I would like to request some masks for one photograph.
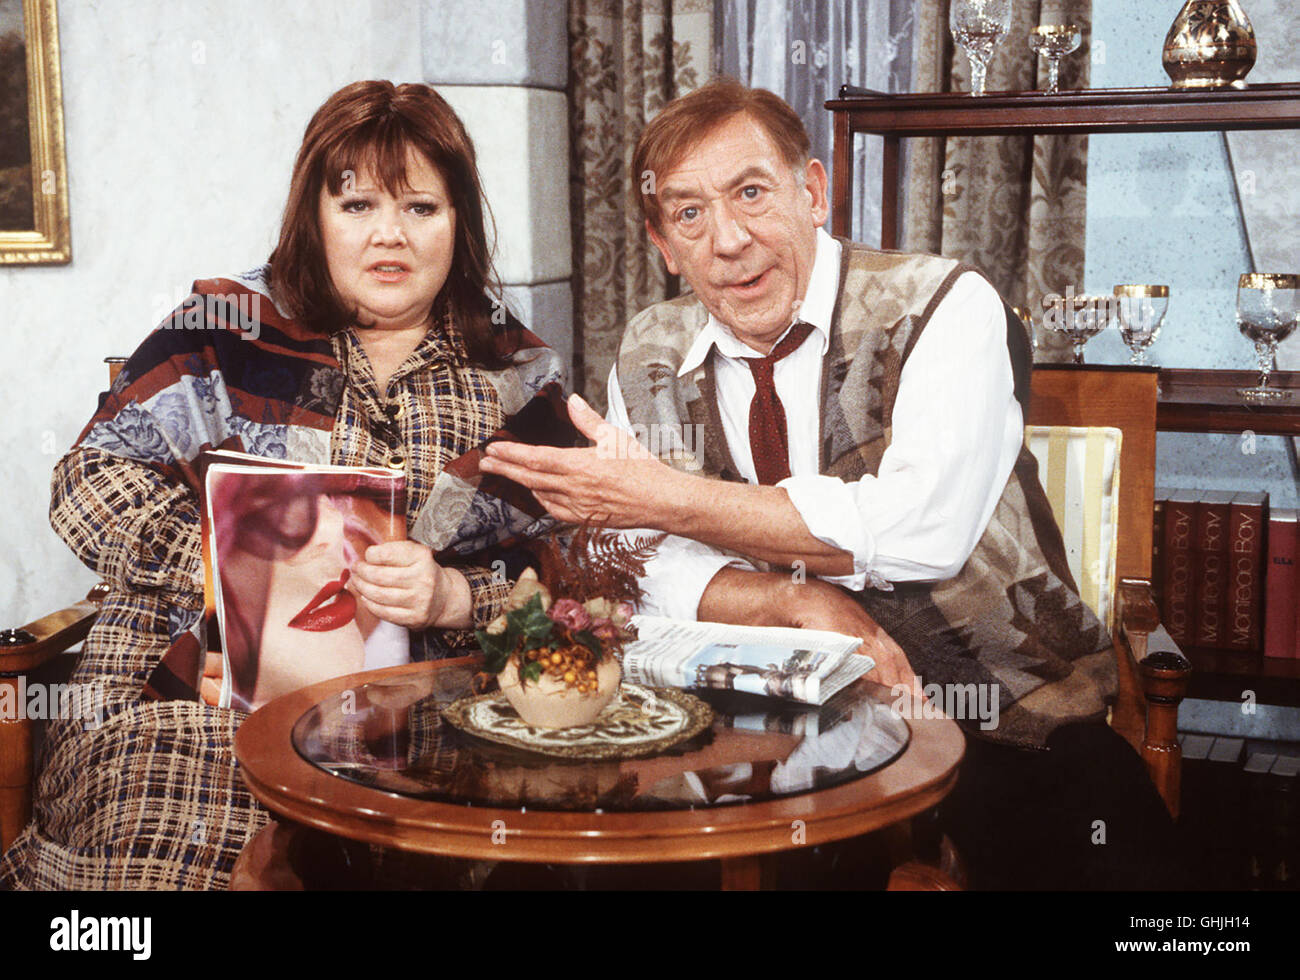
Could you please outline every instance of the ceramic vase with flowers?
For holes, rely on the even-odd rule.
[[[532,568],[525,570],[507,598],[502,614],[477,634],[487,671],[496,675],[503,695],[527,725],[539,728],[564,728],[592,724],[617,694],[621,678],[619,655],[625,642],[635,637],[629,626],[634,603],[641,595],[636,581],[644,571],[644,562],[663,536],[628,543],[616,534],[602,534],[580,527],[566,548],[549,539],[540,544],[541,576]]]

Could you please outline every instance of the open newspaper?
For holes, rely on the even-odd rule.
[[[831,632],[774,627],[741,626],[637,615],[631,621],[639,636],[623,648],[623,679],[642,685],[735,690],[819,706],[876,666],[872,658],[855,652],[862,642],[860,638]]]

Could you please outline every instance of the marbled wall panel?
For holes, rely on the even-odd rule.
[[[1256,271],[1300,272],[1300,156],[1300,132],[1289,130],[1231,133],[1228,138],[1245,226]],[[1247,9],[1257,34],[1260,56],[1248,80],[1256,84],[1300,81],[1300,24],[1292,0],[1252,0]],[[1300,368],[1300,335],[1294,335],[1279,348],[1278,366],[1294,369]]]
[[[545,342],[559,353],[565,365],[568,379],[568,388],[572,388],[573,358],[572,324],[574,308],[572,280],[566,279],[560,281],[530,285],[506,285],[505,298],[508,308],[527,326]]]
[[[568,59],[567,0],[477,0],[472,4],[462,4],[449,17],[446,3],[424,0],[422,23],[424,77],[440,84],[472,84],[521,85],[563,90],[567,83]]]

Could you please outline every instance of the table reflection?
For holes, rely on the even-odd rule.
[[[670,810],[753,802],[827,788],[867,775],[894,760],[905,748],[910,734],[905,722],[871,694],[872,686],[860,680],[820,708],[800,706],[733,692],[694,692],[709,702],[717,715],[711,729],[665,753],[647,758],[601,761],[557,759],[491,743],[461,732],[441,718],[441,709],[470,691],[474,665],[448,665],[426,673],[373,682],[334,696],[313,707],[293,726],[292,745],[309,762],[341,778],[387,792],[423,799],[505,808],[624,811]]]

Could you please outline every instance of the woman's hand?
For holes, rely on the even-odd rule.
[[[428,546],[409,540],[374,545],[366,549],[364,558],[352,563],[350,583],[365,607],[378,618],[416,631],[431,627],[468,628],[473,625],[472,604],[468,582],[460,572],[443,567],[436,562]]]

